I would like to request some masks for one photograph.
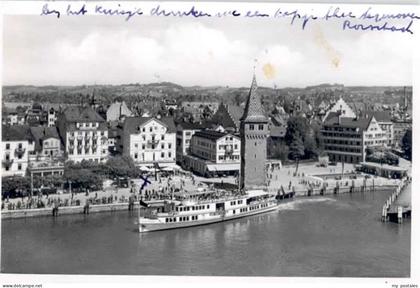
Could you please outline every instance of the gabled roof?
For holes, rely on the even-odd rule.
[[[338,117],[337,112],[330,112],[330,113],[324,122],[324,125],[331,126],[338,126],[348,128],[358,128],[362,130],[362,131],[367,129],[373,117],[372,115],[367,117],[354,118],[348,117]]]
[[[263,107],[262,108],[261,98],[257,90],[258,87],[257,84],[255,75],[254,74],[248,97],[247,99],[244,113],[241,118],[241,121],[258,122],[267,122],[268,120],[265,115]]]
[[[159,119],[152,117],[127,117],[124,122],[124,131],[128,132],[130,134],[134,134],[138,133],[138,127],[142,126],[148,122],[154,120],[158,122],[167,127],[169,133],[175,133],[176,129],[174,121],[172,117],[162,117]]]
[[[244,112],[244,111],[241,107],[233,105],[229,105],[222,103],[221,102],[218,109],[209,122],[212,124],[216,125],[220,125],[224,127],[226,129],[228,128],[239,129],[240,125],[240,119]]]
[[[184,130],[199,130],[204,128],[204,126],[200,124],[196,123],[184,122],[180,122],[175,125],[180,127]]]
[[[228,135],[238,138],[238,137],[234,135],[229,133],[225,133],[212,130],[202,130],[204,131],[199,131],[194,134],[193,137],[201,137],[213,140],[216,140]]]
[[[379,122],[391,122],[391,113],[388,111],[366,111],[362,113],[362,116],[367,116],[365,115],[372,116]]]
[[[40,126],[38,127],[31,127],[30,129],[31,133],[35,140],[40,139],[44,140],[42,139],[55,138],[60,139],[59,134],[58,136],[57,128],[55,127],[44,127]]]
[[[51,138],[60,139],[56,127],[32,127],[31,126],[30,131],[35,142],[35,148],[38,152],[42,150],[42,145],[41,143],[43,140]]]
[[[10,126],[2,125],[2,141],[31,141],[33,140],[32,135],[31,135],[29,126]]]
[[[64,116],[67,122],[105,122],[105,120],[89,106],[68,106],[64,111]]]

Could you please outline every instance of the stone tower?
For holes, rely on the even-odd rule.
[[[269,132],[268,129],[268,120],[264,113],[260,96],[258,93],[257,88],[256,77],[254,75],[243,115],[240,120],[241,150],[241,163],[240,188],[243,190],[261,189],[266,187],[266,174],[265,170],[267,150],[267,137]]]

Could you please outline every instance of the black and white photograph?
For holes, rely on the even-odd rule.
[[[409,279],[413,276],[412,203],[413,165],[414,73],[416,30],[420,16],[411,9],[400,6],[390,9],[373,5],[309,5],[296,7],[272,3],[258,6],[233,4],[219,5],[186,3],[178,5],[162,2],[40,2],[32,4],[32,13],[18,13],[18,6],[2,12],[1,183],[1,274],[20,276],[24,274],[73,275],[193,276],[269,277],[280,280],[284,277],[392,279],[381,287],[393,287],[391,283],[419,285]]]

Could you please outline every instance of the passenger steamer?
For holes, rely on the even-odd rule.
[[[141,201],[142,206],[147,206],[142,217],[139,216],[139,233],[161,230],[188,227],[225,221],[262,213],[277,210],[280,199],[293,197],[292,193],[281,195],[272,195],[262,190],[249,191],[245,195],[221,197],[214,199],[195,201],[188,200],[180,201],[162,201],[159,203],[146,203]]]

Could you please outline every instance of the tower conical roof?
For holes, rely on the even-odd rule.
[[[267,122],[268,120],[266,116],[265,115],[263,107],[262,108],[261,98],[257,90],[258,86],[257,85],[256,78],[255,74],[254,74],[251,86],[247,100],[245,108],[244,113],[241,118],[241,121],[260,122]]]

